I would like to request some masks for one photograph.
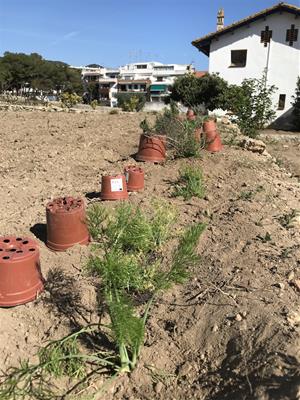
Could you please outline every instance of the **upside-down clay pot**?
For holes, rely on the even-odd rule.
[[[205,149],[210,152],[218,152],[222,150],[223,148],[222,142],[216,126],[215,121],[211,120],[209,120],[205,122],[204,121],[203,126],[205,142]]]
[[[215,130],[217,129],[215,121],[211,119],[212,120],[208,120],[203,123],[203,128],[204,132],[216,131]]]
[[[187,120],[194,121],[192,120],[196,120],[196,116],[193,110],[192,109],[188,109],[186,114],[187,118]]]
[[[44,289],[43,280],[40,269],[39,250],[36,241],[26,237],[5,236],[0,238],[0,307],[9,307],[27,303],[37,298],[39,294]]]
[[[90,238],[86,222],[85,206],[83,200],[79,198],[67,197],[57,198],[47,204],[46,208],[47,228],[47,245],[51,250],[58,251],[63,251],[71,247],[76,244],[80,244],[84,245],[89,243]]]
[[[126,179],[127,185],[127,190],[130,192],[142,191],[144,188],[144,172],[142,168],[135,166],[127,166],[129,167],[125,167],[124,171]]]
[[[101,194],[100,196],[102,200],[124,200],[128,199],[128,194],[126,180],[125,175],[116,175],[114,176],[102,176],[101,190]]]
[[[158,163],[164,162],[166,157],[166,136],[161,135],[153,136],[149,136],[146,134],[142,134],[140,137],[139,147],[138,152],[136,156],[136,160],[140,161]]]

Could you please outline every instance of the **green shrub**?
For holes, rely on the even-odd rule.
[[[269,123],[270,123],[276,114],[272,104],[272,95],[277,88],[273,85],[266,85],[266,74],[265,71],[261,79],[245,79],[240,86],[232,85],[226,94],[227,109],[231,110],[235,114],[237,119],[236,121],[242,133],[250,137],[257,137],[260,129],[262,129]]]
[[[147,99],[147,95],[144,93],[135,92],[137,93],[117,93],[116,96],[118,103],[118,107],[122,108],[123,111],[139,111],[143,108],[145,104]]]
[[[90,102],[90,106],[91,106],[93,110],[95,110],[98,104],[98,101],[97,100],[93,100]]]
[[[223,108],[224,104],[224,96],[228,87],[228,83],[216,74],[207,74],[203,77],[199,78],[192,74],[187,74],[176,79],[172,88],[170,96],[172,100],[181,102],[188,107],[196,107],[204,104],[207,110],[213,110],[219,108]]]
[[[81,101],[81,97],[79,96],[75,93],[62,93],[60,97],[61,102],[63,107],[71,108]]]
[[[177,197],[178,196],[182,196],[185,200],[189,200],[193,197],[204,198],[205,190],[203,181],[203,177],[201,169],[197,166],[188,165],[181,169],[179,173],[179,178],[176,184],[174,189],[173,196]]]
[[[168,148],[173,149],[175,158],[198,157],[200,154],[201,147],[195,136],[195,130],[202,126],[203,117],[197,117],[195,121],[184,120],[184,122],[178,118],[178,113],[176,109],[175,110],[171,108],[171,110],[165,108],[164,112],[157,115],[154,125],[150,125],[146,119],[143,120],[140,125],[144,133],[151,135],[166,135]]]

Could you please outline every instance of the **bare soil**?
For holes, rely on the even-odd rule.
[[[170,160],[163,165],[143,164],[146,176],[145,192],[130,195],[130,201],[147,206],[153,197],[164,198],[179,209],[178,228],[197,221],[207,222],[207,228],[200,241],[199,250],[201,261],[187,284],[173,288],[154,305],[148,323],[146,338],[138,368],[129,376],[123,376],[112,382],[105,394],[99,395],[99,399],[150,400],[154,399],[251,400],[300,399],[299,347],[300,311],[300,291],[295,283],[300,277],[300,226],[288,227],[281,221],[295,209],[299,209],[300,185],[295,173],[268,156],[255,154],[233,146],[225,146],[224,151],[212,155],[204,151],[200,160]],[[97,318],[95,282],[85,274],[84,268],[89,252],[89,247],[77,246],[62,253],[50,252],[45,245],[45,205],[53,197],[68,195],[85,197],[86,205],[99,200],[101,174],[122,172],[124,166],[135,162],[132,156],[137,150],[142,114],[126,114],[112,115],[93,112],[83,114],[0,111],[0,169],[1,204],[0,215],[0,233],[35,237],[40,246],[42,272],[47,281],[45,291],[36,301],[17,307],[0,310],[0,366],[2,370],[16,364],[19,358],[28,358],[34,362],[37,349],[48,340],[57,338]],[[171,198],[172,182],[176,181],[179,168],[187,162],[194,162],[203,169],[206,186],[206,197],[185,202],[182,198]],[[107,377],[100,376],[92,382],[88,392],[100,387]],[[291,146],[290,150],[299,168],[299,147]],[[281,151],[271,144],[269,151]],[[281,154],[290,158],[283,147]]]

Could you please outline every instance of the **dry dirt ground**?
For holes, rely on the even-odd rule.
[[[269,157],[252,153],[233,146],[225,146],[224,151],[214,154],[203,151],[202,157],[194,162],[203,169],[206,186],[206,198],[186,202],[181,198],[171,198],[172,182],[176,181],[179,169],[187,160],[171,160],[162,165],[145,164],[146,187],[144,192],[131,195],[129,201],[147,206],[153,197],[160,197],[175,205],[179,209],[178,228],[194,221],[207,222],[207,229],[201,238],[198,250],[201,255],[201,262],[194,272],[194,277],[187,284],[173,288],[154,305],[148,322],[145,342],[138,368],[131,375],[118,378],[99,399],[150,400],[154,399],[175,400],[187,399],[216,400],[253,400],[300,399],[299,345],[300,309],[300,287],[296,287],[300,274],[300,225],[286,226],[292,209],[300,209],[300,186],[298,178]],[[35,302],[12,308],[0,309],[0,366],[2,370],[17,363],[18,358],[28,358],[34,362],[37,348],[50,339],[58,338],[87,321],[93,321],[97,316],[96,287],[83,270],[90,248],[77,246],[62,253],[50,252],[45,245],[45,205],[53,197],[68,195],[83,196],[88,207],[91,202],[98,201],[101,174],[122,172],[124,165],[135,163],[132,155],[136,152],[140,133],[139,124],[144,115],[132,114],[110,115],[90,112],[85,114],[30,112],[0,112],[0,169],[1,204],[0,213],[0,233],[35,237],[40,247],[42,273],[47,281],[44,293]],[[99,388],[107,377],[98,377],[89,389]],[[80,395],[74,395],[71,399],[79,399]]]

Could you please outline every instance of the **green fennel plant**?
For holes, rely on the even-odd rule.
[[[130,373],[137,365],[144,341],[147,319],[153,302],[158,295],[175,284],[181,284],[189,278],[191,268],[199,262],[199,257],[195,251],[201,234],[206,226],[200,223],[190,226],[181,234],[177,245],[166,258],[165,252],[170,240],[174,240],[179,235],[174,235],[174,224],[176,220],[176,211],[166,203],[154,201],[149,212],[145,212],[139,207],[128,204],[122,204],[109,211],[101,204],[93,205],[88,211],[88,222],[93,241],[91,248],[91,254],[87,263],[87,271],[98,279],[100,284],[101,306],[105,305],[105,324],[101,323],[91,324],[61,339],[51,341],[39,350],[37,363],[32,364],[27,360],[20,362],[19,366],[9,369],[0,379],[0,400],[16,400],[23,399],[50,400],[69,397],[65,394],[61,394],[55,383],[57,379],[67,376],[75,383],[67,392],[71,394],[78,386],[78,382],[83,385],[95,374],[102,372],[111,373],[113,378],[123,373]],[[84,346],[82,339],[90,335],[99,336],[106,335],[114,345],[113,351],[96,348],[89,349]],[[144,296],[146,300],[136,305],[135,302],[136,296]]]

